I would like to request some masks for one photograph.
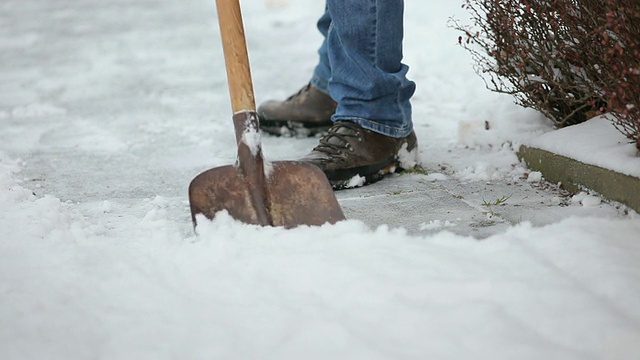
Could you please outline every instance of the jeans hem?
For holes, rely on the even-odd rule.
[[[398,138],[402,138],[408,136],[413,130],[412,126],[396,127],[382,124],[378,121],[374,121],[363,118],[357,117],[346,117],[334,116],[331,121],[348,121],[353,122],[361,126],[366,129],[391,137]]]
[[[316,74],[318,73],[314,73],[311,80],[311,84],[314,86],[322,92],[328,95],[330,95],[328,89],[328,80],[321,77]]]

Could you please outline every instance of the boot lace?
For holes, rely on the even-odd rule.
[[[331,157],[339,156],[340,157],[346,157],[349,151],[353,153],[354,149],[349,139],[355,139],[360,142],[363,141],[361,133],[361,127],[354,123],[347,121],[340,121],[335,123],[328,131],[328,133],[321,138],[319,145],[314,148],[315,151],[323,152]]]

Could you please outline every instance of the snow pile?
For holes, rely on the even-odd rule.
[[[562,359],[605,358],[613,354],[633,354],[640,350],[640,293],[637,287],[629,287],[640,279],[640,244],[626,235],[640,232],[640,222],[591,218],[566,220],[543,228],[533,228],[525,223],[483,241],[444,232],[425,237],[407,235],[403,229],[369,228],[355,219],[321,227],[301,227],[290,230],[241,224],[222,212],[212,221],[199,218],[198,237],[171,232],[166,211],[171,201],[160,196],[146,201],[141,219],[120,219],[126,229],[110,227],[108,217],[88,219],[76,207],[49,196],[37,198],[16,183],[19,164],[2,155],[2,188],[3,208],[0,223],[4,232],[0,244],[0,281],[2,292],[0,339],[4,339],[0,348],[5,359],[51,358],[56,359],[103,357],[112,359],[147,358],[249,358],[264,357],[284,359],[311,358],[468,358],[482,353],[482,358]],[[110,213],[118,209],[110,201],[95,206]],[[425,227],[446,227],[454,224],[433,222]]]
[[[534,183],[542,181],[543,177],[542,173],[538,171],[533,171],[528,173],[526,181],[532,183]]]
[[[34,198],[33,193],[17,184],[15,177],[20,171],[20,161],[11,159],[7,155],[0,151],[0,190],[0,205],[3,211],[8,212],[10,206],[17,203]]]
[[[545,228],[533,229],[525,224],[482,242],[446,233],[425,237],[411,237],[383,226],[372,232],[356,220],[319,228],[277,229],[240,224],[222,213],[213,223],[200,219],[199,238],[163,238],[162,227],[148,224],[162,219],[145,216],[143,231],[128,237],[114,236],[115,231],[89,232],[76,226],[53,198],[40,204],[32,203],[34,215],[53,214],[44,222],[26,224],[21,232],[2,242],[1,281],[10,292],[3,294],[1,338],[13,340],[1,347],[7,359],[36,358],[45,353],[51,358],[88,357],[130,358],[131,354],[144,358],[164,358],[174,353],[197,359],[214,355],[227,358],[254,358],[268,353],[275,358],[298,358],[311,352],[318,358],[334,357],[349,358],[356,357],[379,358],[424,356],[466,358],[477,351],[488,357],[511,358],[517,352],[521,358],[565,358],[604,357],[612,351],[628,355],[637,352],[640,293],[627,285],[637,282],[640,250],[625,234],[640,232],[639,223],[591,219],[570,220]],[[474,329],[472,337],[459,328]]]
[[[48,239],[57,241],[64,239],[76,239],[97,234],[95,231],[88,233],[89,229],[82,216],[70,203],[64,203],[49,194],[38,198],[34,192],[22,186],[16,178],[21,169],[19,160],[11,160],[7,155],[0,152],[0,226],[4,238],[3,245],[11,247],[19,244],[15,243],[15,239],[27,240],[32,239]],[[8,256],[7,259],[14,261],[20,261],[20,257],[14,257]]]
[[[478,153],[475,162],[470,162],[468,158],[463,161],[456,161],[456,166],[460,168],[457,171],[457,175],[461,180],[468,181],[490,181],[505,180],[516,181],[524,176],[527,170],[519,161],[513,149],[508,144],[504,144],[503,146],[497,149],[487,150],[473,150]]]
[[[592,207],[600,205],[602,203],[602,199],[599,197],[591,195],[585,192],[580,192],[580,193],[573,196],[572,195],[571,202],[574,204],[579,204],[586,207]]]

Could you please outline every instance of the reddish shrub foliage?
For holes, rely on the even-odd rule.
[[[518,104],[539,110],[559,127],[576,124],[600,113],[612,113],[614,125],[640,150],[640,0],[466,0],[463,6],[471,15],[472,25],[462,25],[455,20],[452,26],[464,33],[459,39],[460,44],[471,53],[477,65],[477,71],[482,74],[489,89],[514,95]]]

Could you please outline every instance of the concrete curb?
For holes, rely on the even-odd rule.
[[[572,192],[578,192],[582,189],[586,188],[597,192],[606,199],[619,202],[640,213],[640,178],[627,175],[593,165],[586,164],[579,161],[538,148],[522,145],[517,153],[519,159],[525,162],[529,169],[541,172],[546,179],[552,182],[560,182],[563,188]]]

